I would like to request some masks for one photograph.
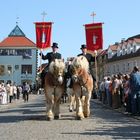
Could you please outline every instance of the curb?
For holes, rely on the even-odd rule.
[[[122,114],[128,117],[131,117],[135,119],[140,120],[140,116],[136,116],[129,114],[125,114],[123,106],[122,108],[114,109],[111,107],[107,106],[107,105],[102,103],[102,102],[97,99],[92,99],[90,100],[97,104],[104,106],[104,107],[109,109],[112,110],[113,110]]]

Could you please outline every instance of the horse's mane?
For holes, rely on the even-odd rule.
[[[76,68],[80,68],[79,67],[86,70],[87,71],[89,71],[89,63],[86,57],[84,56],[77,56],[77,58],[76,56],[72,62],[72,66]]]
[[[61,59],[56,59],[50,63],[49,68],[49,72],[53,74],[55,71],[56,70],[60,70],[60,68],[63,72],[65,68],[65,66],[64,61]]]

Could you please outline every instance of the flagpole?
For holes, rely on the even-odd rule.
[[[96,73],[98,73],[97,60],[97,51],[96,50],[94,51],[95,57],[95,67],[96,79],[96,86],[97,86],[98,82],[98,74]],[[97,87],[96,87],[96,88],[97,88]]]
[[[40,58],[40,70],[42,73],[42,54],[43,50],[41,48],[40,51],[40,55],[41,53]],[[42,22],[46,21],[45,20],[45,16],[48,14],[44,11],[41,13],[42,17]],[[43,48],[43,47],[42,46],[42,48]]]
[[[98,73],[97,60],[97,50],[94,51],[95,63],[95,72],[96,82],[95,87],[96,85],[95,89],[96,87],[96,93],[97,91],[98,85],[97,87],[98,83],[98,74],[96,73]],[[96,15],[96,13],[95,12],[91,12],[93,13],[89,16],[92,16],[93,23],[94,23],[94,19]]]

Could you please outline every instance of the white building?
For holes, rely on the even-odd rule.
[[[110,45],[108,49],[108,55],[107,62],[104,69],[105,71],[105,75],[111,75],[120,73],[127,74],[131,73],[134,66],[136,66],[140,67],[140,35],[136,35],[136,36],[131,37],[126,40],[123,39],[120,43],[115,43],[114,45]]]

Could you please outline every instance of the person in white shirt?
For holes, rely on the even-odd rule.
[[[0,89],[1,87],[1,93],[2,99],[1,100],[1,104],[7,104],[7,94],[6,89],[4,85],[4,83],[2,83]]]
[[[107,103],[111,108],[112,104],[112,94],[110,92],[109,87],[111,83],[111,78],[109,77],[107,77],[107,80],[105,82],[105,88],[107,99]]]

